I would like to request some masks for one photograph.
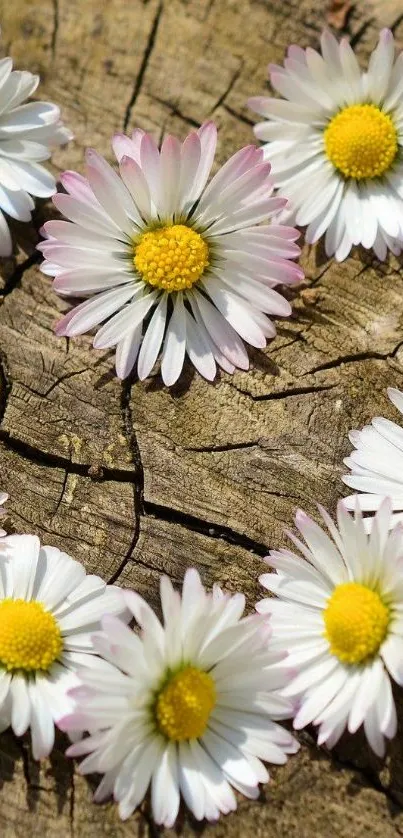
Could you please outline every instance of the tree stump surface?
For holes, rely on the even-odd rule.
[[[262,594],[257,581],[267,549],[285,544],[284,527],[290,527],[298,505],[314,515],[316,499],[334,513],[337,499],[344,496],[342,459],[351,448],[346,435],[378,414],[396,418],[385,392],[387,386],[403,387],[403,278],[396,258],[381,266],[368,253],[358,250],[341,266],[326,258],[322,247],[304,249],[302,261],[307,280],[292,292],[293,318],[278,322],[278,337],[262,352],[251,350],[251,371],[221,376],[211,386],[187,365],[178,384],[168,391],[157,373],[145,383],[117,381],[111,352],[94,352],[89,335],[67,341],[52,334],[56,318],[70,307],[52,291],[50,280],[39,273],[36,246],[40,224],[54,213],[49,203],[36,210],[34,225],[15,225],[16,253],[1,264],[0,349],[0,488],[9,492],[10,530],[37,533],[43,542],[61,547],[105,579],[136,588],[157,606],[159,574],[166,571],[179,586],[187,566],[196,565],[208,585],[217,580],[230,590],[245,590],[251,607]],[[85,147],[91,145],[112,161],[110,139],[113,132],[140,126],[160,138],[167,130],[181,137],[209,117],[219,124],[218,163],[252,140],[253,115],[244,104],[249,96],[265,92],[267,62],[281,62],[288,43],[316,46],[333,4],[311,0],[83,0],[0,0],[3,46],[18,67],[41,73],[38,96],[61,104],[64,120],[75,132],[75,141],[54,155],[53,169],[83,169]],[[176,828],[163,834],[223,838],[331,838],[335,836],[389,838],[403,834],[403,699],[397,690],[401,733],[391,745],[385,762],[376,760],[360,735],[345,740],[330,754],[317,748],[310,731],[300,734],[301,752],[272,773],[272,780],[255,803],[240,799],[238,811],[215,825],[196,825],[183,810]],[[114,803],[96,807],[90,803],[95,781],[82,778],[63,754],[66,743],[61,735],[50,759],[38,765],[31,758],[28,738],[18,740],[9,731],[0,736],[0,838],[100,838],[153,838],[161,833],[152,823],[147,801],[128,822],[120,823]],[[403,47],[403,14],[400,0],[345,4],[332,19],[348,35],[364,62],[376,43],[379,28],[389,24]]]

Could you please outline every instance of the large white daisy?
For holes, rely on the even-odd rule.
[[[31,213],[34,208],[33,197],[47,198],[56,192],[56,180],[41,163],[50,158],[52,148],[67,142],[73,137],[72,133],[64,127],[60,119],[60,109],[52,103],[39,101],[25,102],[35,91],[39,83],[39,77],[27,71],[13,71],[11,57],[0,59],[0,256],[9,256],[12,251],[12,241],[8,225],[4,214],[20,221],[27,222],[31,220]]]
[[[100,618],[107,613],[124,615],[126,611],[122,590],[107,585],[98,576],[88,575],[81,564],[54,547],[41,546],[38,537],[30,535],[13,535],[0,540],[0,731],[10,726],[19,737],[30,727],[34,759],[39,759],[49,754],[54,744],[54,724],[74,706],[66,691],[79,682],[75,674],[78,667],[85,664],[96,668],[97,660],[91,643],[91,633],[99,627]]]
[[[321,37],[322,55],[310,48],[305,50],[298,46],[291,46],[283,66],[270,65],[269,70],[272,87],[284,98],[253,97],[249,102],[250,107],[266,119],[255,127],[256,136],[266,143],[265,152],[272,164],[272,174],[280,195],[287,194],[290,210],[284,217],[306,227],[306,241],[313,244],[326,232],[325,244],[327,255],[335,255],[338,261],[344,260],[354,245],[362,244],[366,248],[373,248],[379,259],[385,259],[388,247],[397,255],[401,252],[403,233],[403,53],[396,58],[392,32],[386,29],[381,32],[379,44],[371,56],[367,72],[362,73],[353,51],[346,38],[340,43],[326,30]]]
[[[48,221],[43,228],[48,240],[39,246],[46,258],[41,270],[55,276],[54,287],[62,295],[92,297],[65,316],[56,328],[59,335],[77,336],[106,321],[95,336],[94,346],[99,349],[116,346],[116,371],[124,379],[136,364],[140,380],[148,377],[162,349],[162,377],[167,386],[175,383],[182,369],[185,353],[203,376],[212,381],[218,365],[228,372],[248,368],[248,357],[241,338],[253,346],[263,348],[276,331],[267,314],[288,316],[292,310],[288,301],[273,289],[276,284],[293,284],[304,276],[300,268],[288,261],[298,255],[297,232],[288,226],[260,224],[285,204],[284,199],[271,197],[270,165],[262,161],[263,152],[251,145],[235,154],[206,185],[215,154],[216,127],[208,122],[181,142],[171,136],[165,138],[160,152],[151,136],[137,129],[131,137],[116,135],[112,143],[119,163],[121,178],[95,150],[87,151],[87,179],[69,171],[60,178],[69,195],[56,195],[53,203],[70,221]]]
[[[397,724],[395,705],[392,693],[391,678],[403,686],[403,529],[400,523],[390,532],[391,503],[386,499],[376,514],[370,536],[365,532],[361,512],[357,509],[354,519],[340,502],[338,509],[338,530],[324,510],[320,510],[331,537],[303,512],[297,512],[296,523],[306,544],[289,533],[301,556],[286,549],[272,552],[266,561],[278,572],[263,575],[259,581],[278,598],[263,599],[257,606],[259,614],[270,615],[275,647],[290,654],[286,664],[298,670],[295,679],[282,691],[284,696],[298,698],[299,708],[294,720],[294,728],[299,729],[312,722],[319,726],[318,742],[332,748],[346,728],[352,734],[363,724],[367,740],[377,755],[384,756],[385,738],[395,737]]]
[[[352,473],[343,476],[343,483],[359,492],[359,503],[362,510],[373,512],[377,510],[385,496],[389,496],[395,513],[390,523],[394,524],[399,520],[403,520],[403,428],[395,423],[383,417],[375,417],[370,424],[359,431],[355,430],[350,433],[349,437],[355,449],[344,461]],[[403,393],[394,388],[389,388],[387,392],[392,403],[403,415]],[[344,502],[348,509],[355,509],[357,494],[346,497]],[[370,516],[365,523],[367,530],[372,525]]]
[[[211,595],[206,592],[196,571],[191,569],[186,572],[181,598],[165,576],[161,581],[161,598],[164,626],[141,597],[133,592],[126,593],[126,601],[141,628],[139,637],[116,619],[106,618],[102,621],[103,632],[93,638],[95,648],[105,659],[103,674],[83,669],[79,673],[83,686],[71,692],[78,703],[75,712],[60,723],[66,731],[90,731],[91,735],[71,747],[68,752],[71,757],[89,754],[80,765],[81,774],[99,772],[105,774],[94,798],[100,801],[113,792],[122,818],[127,818],[142,801],[150,784],[153,817],[157,823],[172,826],[177,816],[181,795],[196,818],[214,820],[237,807],[233,787],[252,799],[259,795],[258,783],[267,781],[269,776],[261,760],[281,764],[299,748],[293,737],[272,720],[290,717],[293,706],[278,693],[289,677],[278,663],[284,655],[270,649],[270,629],[258,615],[242,617],[246,600],[242,594],[228,596],[216,585]]]

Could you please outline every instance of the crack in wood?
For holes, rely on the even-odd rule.
[[[125,434],[131,454],[134,467],[138,478],[137,482],[133,484],[134,494],[134,519],[135,523],[133,535],[128,550],[114,573],[109,580],[109,584],[115,583],[124,569],[132,555],[140,535],[141,518],[144,514],[144,475],[140,451],[138,446],[133,423],[133,418],[130,404],[131,392],[132,387],[130,381],[124,380],[121,386],[121,405],[123,425]]]
[[[379,360],[383,361],[395,357],[397,353],[403,344],[401,340],[394,349],[390,353],[370,352],[362,352],[354,354],[342,356],[336,359],[326,362],[311,369],[304,373],[302,377],[309,375],[315,375],[316,373],[332,369],[336,369],[345,364],[351,364],[371,360]]]
[[[375,19],[371,18],[365,21],[360,27],[355,34],[351,36],[350,40],[350,44],[353,49],[357,46],[362,39],[368,28],[373,24],[374,20]]]
[[[59,28],[59,0],[52,0],[53,12],[53,27],[51,39],[51,44],[52,60],[54,61],[56,57],[57,40]]]
[[[0,441],[5,447],[29,461],[45,467],[68,470],[70,474],[74,474],[98,481],[110,481],[130,483],[134,483],[138,475],[131,470],[115,469],[94,463],[77,463],[70,460],[59,455],[41,451],[28,443],[11,436],[10,432],[0,428]],[[94,469],[94,473],[91,473],[91,469]]]
[[[199,129],[202,123],[197,121],[191,117],[183,113],[175,104],[165,100],[163,98],[159,97],[154,94],[150,94],[150,98],[165,107],[170,110],[170,115],[176,117],[180,119],[187,124],[192,128]]]
[[[172,508],[144,500],[144,510],[145,514],[164,521],[178,524],[189,530],[194,531],[214,539],[220,539],[232,545],[241,547],[259,556],[263,557],[267,555],[269,551],[269,547],[252,539],[246,535],[235,531],[224,525],[207,522],[192,515]]]
[[[6,282],[5,288],[1,291],[1,295],[3,298],[8,296],[19,284],[24,273],[34,265],[39,263],[42,258],[41,254],[35,250],[27,259],[16,267],[13,273]]]
[[[142,61],[137,76],[132,95],[126,109],[123,125],[124,132],[127,129],[131,116],[132,111],[135,105],[142,88],[144,78],[154,47],[161,18],[163,11],[163,2],[160,0],[156,12],[145,48]]]
[[[224,104],[226,99],[232,90],[237,81],[240,76],[244,66],[244,61],[240,60],[239,66],[232,76],[228,85],[211,110],[209,116],[212,116],[219,107]]]
[[[223,106],[224,110],[233,117],[243,123],[253,128],[255,124],[255,122],[244,115],[236,111],[226,104],[224,102]]]

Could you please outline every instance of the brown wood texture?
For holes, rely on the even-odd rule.
[[[175,388],[166,390],[157,374],[145,383],[121,383],[114,377],[112,354],[92,351],[90,336],[69,340],[55,338],[52,329],[59,312],[68,308],[38,271],[37,228],[53,211],[47,204],[36,211],[34,227],[16,225],[17,254],[1,264],[0,349],[0,488],[9,492],[10,526],[17,532],[37,532],[44,542],[62,547],[106,579],[135,587],[157,604],[158,575],[164,570],[179,584],[187,565],[196,564],[207,584],[218,580],[232,590],[245,589],[251,606],[259,594],[256,579],[268,547],[280,546],[298,505],[315,514],[316,498],[333,512],[337,498],[343,495],[342,460],[350,448],[346,433],[377,414],[394,415],[385,393],[386,386],[403,386],[403,278],[396,258],[381,266],[365,252],[357,251],[341,266],[325,258],[322,247],[303,249],[306,281],[292,294],[294,317],[278,324],[278,336],[264,352],[251,351],[251,371],[219,376],[214,386],[204,381],[188,366]],[[289,42],[315,46],[332,4],[313,0],[89,0],[0,0],[4,50],[13,56],[18,67],[41,73],[40,97],[58,102],[77,139],[54,155],[54,168],[83,168],[84,148],[91,144],[111,160],[110,137],[114,131],[139,126],[161,137],[167,130],[182,136],[209,117],[219,125],[218,162],[252,140],[253,115],[245,108],[246,97],[266,91],[266,63],[281,60]],[[240,801],[239,811],[215,825],[196,826],[184,812],[173,834],[215,836],[219,838],[333,838],[339,836],[391,838],[403,834],[403,701],[399,693],[401,729],[383,764],[372,756],[360,735],[345,741],[331,755],[316,748],[310,733],[301,734],[301,753],[277,771],[257,802]],[[61,736],[52,758],[39,766],[31,760],[28,741],[15,739],[9,732],[0,736],[0,838],[99,838],[152,838],[160,833],[151,822],[147,803],[125,824],[119,822],[115,805],[92,806],[92,785],[63,756],[65,741]],[[343,26],[364,61],[374,46],[380,26],[389,24],[403,47],[402,0],[361,1],[349,7]]]

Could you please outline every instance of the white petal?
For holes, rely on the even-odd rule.
[[[182,293],[178,293],[174,302],[174,309],[167,327],[162,357],[161,370],[163,380],[166,385],[170,386],[175,383],[181,373],[184,361],[186,342],[186,323],[185,312]]]
[[[127,333],[133,331],[135,327],[141,323],[154,303],[158,295],[157,290],[140,297],[137,294],[137,298],[108,320],[106,324],[100,328],[95,337],[93,343],[94,347],[98,349],[104,349],[115,345],[124,338]],[[127,293],[127,300],[131,296]],[[132,296],[134,295],[134,291],[132,291]]]
[[[12,678],[10,685],[10,694],[12,702],[11,725],[14,732],[17,736],[23,735],[29,726],[31,718],[31,704],[27,686],[27,682],[24,676],[16,675]]]
[[[138,375],[140,380],[144,380],[150,373],[156,361],[159,354],[165,330],[167,310],[168,295],[164,293],[161,298],[152,316],[143,339],[138,360]]]

